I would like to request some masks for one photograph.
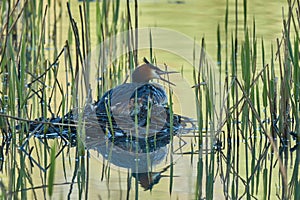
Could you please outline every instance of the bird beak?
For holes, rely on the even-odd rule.
[[[179,73],[175,71],[168,71],[156,70],[156,72],[158,75],[160,79],[161,80],[171,85],[176,86],[176,85],[168,80],[164,79],[162,76],[162,75],[166,75],[174,73]]]
[[[206,82],[202,82],[200,83],[195,85],[190,88],[197,88],[201,86],[207,85],[207,83]]]

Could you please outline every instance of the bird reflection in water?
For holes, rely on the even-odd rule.
[[[148,172],[136,173],[132,173],[132,176],[138,180],[138,181],[142,188],[143,187],[145,191],[148,190],[153,190],[151,189],[155,186],[154,185],[158,184],[161,178],[164,177],[171,177],[167,175],[162,174],[165,172],[174,164],[172,162],[171,164],[161,170],[162,171],[156,172]],[[172,176],[175,177],[177,176]]]

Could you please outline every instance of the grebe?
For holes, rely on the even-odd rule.
[[[168,101],[167,94],[163,87],[161,84],[149,82],[150,80],[157,79],[161,80],[171,85],[175,85],[161,76],[178,72],[170,71],[164,71],[148,62],[146,58],[143,59],[145,63],[137,67],[132,74],[132,83],[125,83],[114,88],[106,92],[99,101],[95,103],[96,111],[96,115],[103,129],[109,137],[115,137],[120,138],[124,136],[129,136],[134,139],[139,138],[151,137],[156,136],[160,137],[169,136],[170,128],[170,111],[168,107]],[[176,132],[180,127],[180,116],[173,114],[173,130]]]

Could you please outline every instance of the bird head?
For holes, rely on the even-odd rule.
[[[144,83],[148,82],[153,79],[158,79],[163,81],[171,85],[174,85],[175,87],[175,84],[163,78],[162,75],[164,75],[173,73],[177,73],[179,72],[171,71],[164,71],[148,62],[148,61],[145,57],[144,60],[145,63],[137,67],[134,71],[132,75],[132,81],[138,83]]]

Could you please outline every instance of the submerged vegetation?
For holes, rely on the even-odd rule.
[[[88,198],[94,195],[101,198],[137,199],[144,194],[139,187],[151,190],[163,177],[167,177],[168,188],[162,192],[174,198],[174,186],[179,178],[176,168],[180,160],[175,159],[175,155],[190,157],[190,163],[184,163],[186,168],[192,169],[187,195],[177,197],[197,199],[214,199],[218,198],[231,199],[300,199],[299,157],[300,123],[299,119],[300,99],[299,83],[300,79],[299,56],[300,4],[299,0],[287,1],[282,17],[282,37],[277,39],[270,49],[265,46],[265,40],[257,37],[255,20],[250,21],[247,12],[247,1],[243,0],[243,12],[238,11],[238,0],[234,1],[234,8],[229,8],[229,0],[226,1],[225,17],[216,30],[216,43],[218,47],[216,64],[211,62],[205,50],[205,38],[202,38],[200,52],[195,51],[198,41],[195,41],[192,74],[194,86],[189,89],[194,90],[196,106],[196,128],[191,128],[191,132],[177,137],[170,134],[168,160],[159,172],[134,173],[129,170],[115,172],[111,163],[104,160],[114,152],[107,153],[96,169],[91,163],[90,153],[86,146],[100,137],[88,138],[88,129],[90,125],[81,114],[85,106],[91,105],[93,99],[98,99],[109,89],[126,81],[128,76],[139,63],[140,54],[144,53],[139,47],[139,8],[138,1],[113,1],[107,0],[92,2],[84,1],[77,7],[72,7],[73,2],[65,4],[59,1],[10,1],[2,0],[1,4],[0,31],[0,75],[1,79],[0,88],[0,195],[2,199],[13,198],[18,199],[47,197]],[[152,64],[157,62],[155,55],[156,50],[152,45],[152,33],[149,28],[149,59]],[[70,122],[66,114],[75,107],[79,111],[77,123]],[[103,188],[94,188],[90,182],[96,172],[101,171],[97,181]],[[169,88],[169,112],[173,117],[173,90]],[[98,23],[92,31],[90,18],[96,18]],[[234,29],[230,29],[229,15],[234,16]],[[36,127],[30,131],[28,125],[35,122]],[[95,13],[90,12],[91,7],[95,7]],[[46,133],[56,132],[55,137]],[[152,148],[145,143],[147,151]],[[182,140],[186,148],[181,149]],[[114,36],[121,34],[120,40]],[[93,55],[93,49],[97,49],[97,53]],[[154,189],[150,195],[156,196]],[[136,179],[134,187],[130,184]],[[148,156],[145,162],[151,162]],[[243,24],[238,23],[243,18]]]

